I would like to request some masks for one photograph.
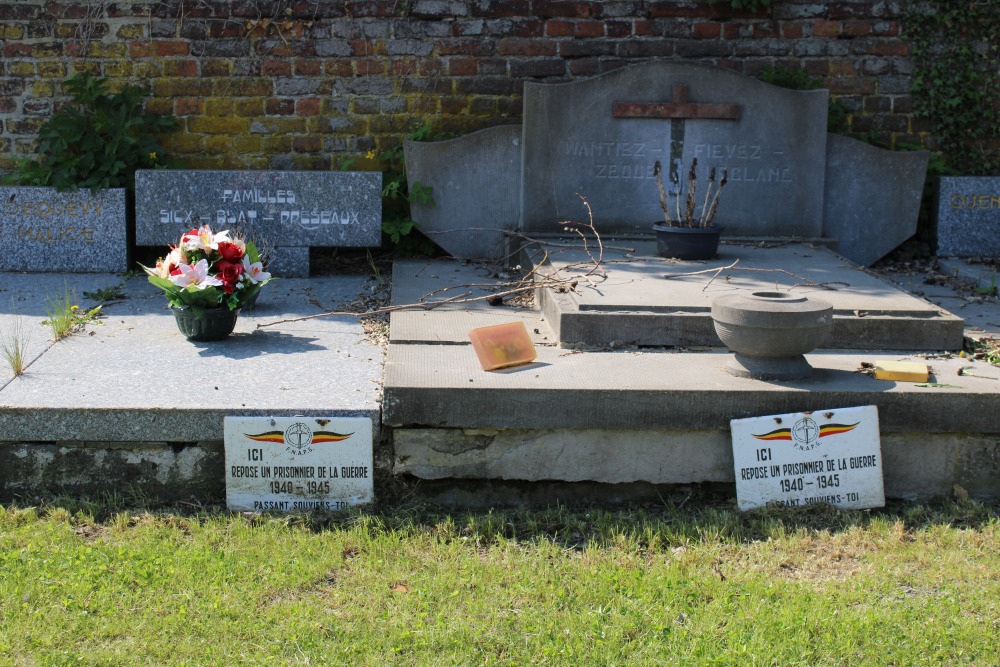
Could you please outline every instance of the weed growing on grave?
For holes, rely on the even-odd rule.
[[[165,159],[166,151],[156,137],[176,129],[178,125],[174,119],[146,112],[143,108],[144,99],[152,93],[149,88],[132,85],[115,94],[110,94],[107,80],[85,72],[66,80],[63,88],[73,98],[52,115],[39,131],[37,159],[19,162],[9,182],[30,186],[52,186],[61,191],[85,188],[94,193],[107,188],[134,188],[134,174],[137,168],[162,168],[174,165]]]
[[[89,292],[83,292],[84,298],[103,303],[124,300],[126,297],[123,291],[123,284],[120,284],[106,287]]]
[[[380,152],[372,150],[365,157],[378,161],[383,174],[382,198],[383,208],[382,230],[384,237],[393,245],[396,255],[431,255],[438,251],[437,246],[421,233],[411,217],[410,206],[415,203],[431,206],[435,205],[432,188],[415,181],[409,182],[406,175],[403,146],[401,142]],[[433,135],[428,124],[424,124],[404,138],[411,141],[434,141],[448,137]],[[339,165],[341,169],[349,169],[355,164],[355,159],[343,159]]]
[[[20,316],[16,316],[9,331],[0,332],[0,352],[10,367],[14,377],[20,376],[24,371],[25,367],[28,338],[28,333]]]
[[[61,295],[47,297],[46,309],[47,319],[41,323],[52,330],[54,341],[58,341],[82,329],[89,324],[101,324],[99,319],[102,306],[99,305],[89,310],[82,310],[78,305],[74,304],[75,298],[67,287]]]

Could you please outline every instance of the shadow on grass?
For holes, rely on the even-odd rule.
[[[448,543],[456,539],[479,547],[505,543],[531,543],[543,541],[568,549],[599,548],[628,544],[639,550],[655,552],[701,543],[743,545],[804,533],[839,533],[879,526],[905,534],[941,526],[976,530],[1000,522],[1000,501],[984,502],[938,498],[921,501],[889,500],[884,508],[865,510],[842,510],[824,504],[798,508],[769,508],[740,513],[724,484],[677,487],[651,500],[620,505],[585,503],[498,509],[453,509],[429,500],[419,484],[400,479],[376,485],[377,503],[340,512],[291,515],[231,512],[218,502],[191,501],[167,504],[158,502],[137,488],[96,498],[81,498],[57,495],[22,498],[10,504],[12,508],[36,508],[40,514],[54,513],[83,524],[112,522],[129,513],[168,523],[179,517],[209,520],[236,520],[259,524],[274,523],[315,532],[363,529],[371,534],[426,535]]]

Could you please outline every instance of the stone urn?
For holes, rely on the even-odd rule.
[[[714,299],[711,310],[715,330],[722,342],[735,354],[726,369],[731,375],[764,380],[793,380],[802,379],[810,375],[812,368],[803,355],[822,344],[832,329],[832,305],[824,301],[779,291],[759,291],[761,292],[731,294]]]

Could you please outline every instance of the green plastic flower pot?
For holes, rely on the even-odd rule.
[[[231,334],[235,327],[240,310],[231,310],[224,308],[205,309],[200,316],[196,316],[190,309],[186,308],[172,308],[179,331],[190,341],[214,341],[223,340]]]

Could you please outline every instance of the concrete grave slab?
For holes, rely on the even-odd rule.
[[[195,442],[222,439],[224,416],[316,415],[362,416],[378,425],[382,348],[366,341],[356,317],[326,317],[258,329],[257,324],[324,312],[352,299],[364,288],[365,276],[333,276],[305,280],[283,279],[265,287],[255,309],[241,314],[235,333],[222,342],[190,343],[180,334],[160,292],[140,277],[125,283],[126,300],[105,306],[103,325],[89,327],[85,335],[74,335],[52,346],[31,365],[29,372],[8,382],[0,391],[0,422],[6,441],[35,442]]]
[[[587,219],[579,196],[585,197],[592,208],[594,221],[604,235],[631,232],[648,234],[653,223],[663,220],[653,173],[654,161],[682,163],[684,174],[696,157],[704,179],[709,167],[728,169],[729,182],[720,201],[716,222],[730,235],[751,236],[817,237],[821,234],[826,150],[827,91],[789,91],[717,67],[694,63],[659,61],[626,67],[594,78],[559,84],[525,83],[524,100],[522,227],[526,233],[558,231],[559,221]],[[634,111],[633,117],[615,117],[616,102]]]
[[[58,272],[85,273],[121,272],[128,270],[127,257],[128,248],[125,189],[106,189],[94,195],[88,191],[62,192],[46,187],[0,187],[0,271]]]
[[[518,224],[521,181],[521,125],[505,125],[486,129],[452,140],[436,142],[405,141],[404,146],[407,176],[410,180],[432,188],[433,205],[411,202],[412,217],[421,231],[453,257],[475,259],[504,259],[509,255],[506,231],[515,230]]]
[[[542,311],[561,342],[604,345],[613,341],[650,346],[720,345],[710,315],[712,299],[739,290],[786,290],[820,298],[834,305],[834,330],[824,347],[854,349],[961,350],[963,335],[963,321],[941,308],[903,292],[819,245],[785,244],[770,248],[729,244],[721,246],[718,258],[702,262],[685,262],[656,258],[653,243],[636,241],[634,253],[606,249],[604,258],[608,279],[593,286],[582,280],[574,292],[538,291]],[[558,271],[587,259],[580,250],[552,255],[549,271]],[[737,264],[714,279],[716,270]]]
[[[902,152],[888,151],[848,137],[829,134],[822,236],[838,240],[838,253],[860,265],[871,265],[896,248],[916,232],[922,194],[930,153],[926,151]]]
[[[394,343],[414,343],[469,344],[468,331],[475,328],[519,321],[524,321],[534,344],[555,344],[555,336],[537,309],[509,305],[491,306],[485,299],[463,303],[447,303],[430,310],[404,310],[395,312],[390,321],[390,341]],[[495,293],[516,278],[511,274],[501,278],[496,267],[483,263],[462,263],[432,260],[395,260],[393,266],[392,305],[416,304],[434,300],[438,301],[465,294],[469,298],[482,297]]]
[[[183,232],[207,223],[216,231],[235,228],[265,251],[273,249],[274,258],[285,273],[273,272],[276,276],[308,276],[308,247],[352,247],[379,246],[381,242],[381,172],[332,172],[181,170],[141,170],[136,173],[136,243],[143,246],[176,244]]]
[[[1000,178],[978,177],[940,177],[938,197],[937,236],[937,254],[942,257],[1000,257]]]

